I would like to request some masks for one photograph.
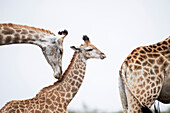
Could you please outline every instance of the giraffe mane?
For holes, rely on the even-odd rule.
[[[50,86],[45,87],[42,89],[40,91],[37,95],[38,95],[47,91],[57,85],[63,82],[65,77],[66,75],[67,77],[67,73],[68,74],[71,67],[72,67],[73,63],[75,60],[76,56],[78,52],[74,52],[74,54],[71,60],[69,65],[63,74],[63,76],[61,80],[59,81],[54,82],[53,85],[48,85]]]
[[[0,27],[15,27],[24,28],[28,29],[42,32],[53,35],[55,36],[56,35],[49,30],[42,29],[40,28],[32,27],[25,25],[21,25],[10,23],[2,23],[1,25],[0,23]]]

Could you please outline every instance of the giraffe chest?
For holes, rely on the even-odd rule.
[[[165,76],[164,84],[163,84],[161,92],[158,98],[158,100],[164,103],[170,103],[170,64],[168,68],[166,71],[164,76]]]

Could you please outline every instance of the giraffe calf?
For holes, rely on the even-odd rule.
[[[92,58],[103,59],[107,56],[103,53],[93,45],[91,44],[89,39],[87,36],[83,36],[84,44],[78,47],[72,46],[70,47],[75,51],[69,66],[68,67],[64,73],[62,78],[61,80],[54,83],[53,85],[43,88],[34,98],[25,100],[8,102],[0,111],[0,113],[67,113],[67,107],[78,91],[83,81],[85,73],[86,67],[86,62],[87,60]]]

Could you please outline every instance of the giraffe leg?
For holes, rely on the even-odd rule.
[[[161,83],[163,82],[160,81],[164,81],[159,79],[161,78],[159,77],[158,77],[153,80],[158,81],[160,82],[160,84],[157,84],[158,83],[153,81],[147,84],[146,87],[139,87],[141,88],[136,90],[136,91],[132,88],[133,93],[134,95],[131,95],[133,94],[129,92],[129,90],[125,89],[125,91],[127,99],[128,111],[127,113],[142,113],[142,109],[141,111],[142,106],[141,105],[134,96],[135,95],[136,95],[136,96],[141,103],[142,103],[145,107],[146,105],[146,109],[143,109],[148,111],[145,113],[151,113],[148,108],[150,108],[152,106],[156,99],[157,101],[158,97],[160,94],[161,89],[162,85]],[[137,83],[140,84],[140,82]],[[156,83],[156,84],[152,84],[155,83]]]
[[[127,100],[128,98],[128,106],[129,104],[127,113],[154,113],[149,109],[151,108],[146,107],[148,106],[144,106],[142,107],[136,99],[127,91],[129,96],[128,96]],[[157,111],[155,113],[159,113]],[[152,106],[152,105],[153,104],[149,105]]]
[[[165,104],[169,104],[170,102],[170,65],[168,69],[167,67],[167,69],[164,73],[165,77],[164,76],[165,79],[161,90],[160,94],[158,98],[159,101]]]
[[[127,113],[142,113],[141,108],[142,107],[138,102],[133,96],[126,88],[125,91],[127,96],[127,100],[128,108]]]
[[[125,91],[125,87],[121,78],[122,77],[117,78],[119,79],[119,91],[122,104],[123,110],[124,113],[127,113],[128,108],[127,99]]]

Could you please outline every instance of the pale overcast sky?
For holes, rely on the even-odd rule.
[[[96,46],[103,52],[106,54],[107,58],[101,61],[101,60],[92,59],[87,62],[87,68],[85,78],[79,91],[70,104],[68,108],[74,110],[83,110],[83,104],[85,104],[91,109],[97,109],[108,112],[122,110],[118,88],[118,79],[120,66],[129,53],[138,46],[142,46],[152,44],[165,39],[170,35],[170,0],[1,0],[0,13],[0,23],[6,23],[11,22],[11,23],[27,25],[51,30],[52,32],[56,33],[60,30],[67,29],[69,33],[64,42],[63,71],[68,67],[74,51],[69,47],[73,45],[77,46],[83,43],[82,38],[83,35],[88,35],[92,43]],[[39,47],[31,45],[9,45],[0,47],[0,102],[0,108],[5,105],[5,103],[11,100],[18,100],[32,98],[44,87],[53,84],[55,81],[52,69],[46,61]],[[161,104],[161,109],[166,109],[169,105],[165,105]]]

